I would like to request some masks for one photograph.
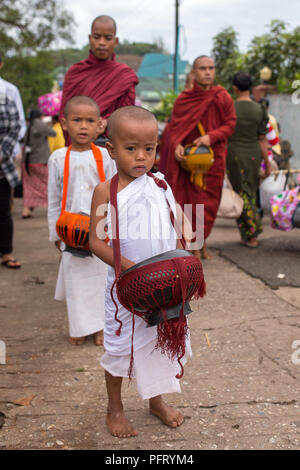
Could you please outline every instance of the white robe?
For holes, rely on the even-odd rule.
[[[175,215],[176,213],[176,206],[173,194],[169,186],[167,191],[157,186],[153,179],[146,174],[136,179],[117,194],[121,255],[136,263],[159,254],[176,248],[176,233],[171,224],[166,196]],[[157,326],[146,328],[146,322],[136,315],[133,339],[134,359],[134,376],[136,377],[138,390],[143,399],[149,398],[160,394],[180,391],[179,380],[174,377],[181,370],[176,360],[172,362],[164,355],[154,349],[157,336]],[[126,310],[118,301],[115,287],[113,292],[114,298],[118,305],[118,319],[122,321],[121,336],[115,335],[119,325],[115,319],[115,306],[111,297],[111,288],[115,278],[115,269],[109,266],[108,270],[105,303],[105,317],[104,340],[105,353],[101,360],[101,365],[113,376],[127,377],[131,351],[132,325],[132,313]],[[112,239],[111,214],[111,207],[109,203],[107,220],[108,236]],[[151,374],[143,374],[143,371],[151,369]],[[156,177],[163,178],[162,173],[156,173]],[[154,367],[159,362],[161,367]]]
[[[59,268],[55,294],[55,300],[65,300],[66,298],[70,336],[75,337],[86,336],[104,329],[104,299],[107,269],[106,265],[95,256],[81,258],[74,256],[68,252],[63,252]],[[66,210],[75,213],[84,213],[90,216],[91,201],[94,189],[100,181],[96,164],[92,151],[77,152],[70,150],[70,165],[66,207]],[[48,211],[49,239],[54,242],[59,239],[56,230],[56,222],[61,212],[64,166],[67,147],[54,151],[48,161]],[[110,157],[106,149],[101,148],[105,178],[110,179],[116,172],[115,163]]]

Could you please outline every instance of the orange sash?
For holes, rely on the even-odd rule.
[[[71,146],[69,146],[66,153],[64,168],[62,203],[61,213],[56,223],[56,230],[59,237],[65,244],[74,248],[79,248],[85,250],[89,250],[89,234],[90,216],[79,214],[69,212],[65,210],[66,206],[69,172],[69,166]],[[103,182],[106,180],[103,166],[103,159],[101,151],[97,146],[91,143],[91,146],[97,167],[100,181]]]

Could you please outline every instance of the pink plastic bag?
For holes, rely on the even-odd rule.
[[[42,112],[45,116],[54,116],[59,114],[61,105],[62,97],[62,91],[58,91],[58,92],[46,94],[39,97],[38,98],[38,106]]]
[[[271,225],[273,228],[285,231],[291,231],[294,227],[292,221],[293,216],[296,209],[300,201],[300,185],[290,190],[286,190],[279,194],[271,197]]]

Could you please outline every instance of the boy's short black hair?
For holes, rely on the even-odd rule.
[[[95,108],[97,115],[101,116],[100,115],[100,111],[97,103],[91,98],[87,96],[81,95],[77,95],[79,96],[74,96],[67,101],[64,108],[64,115],[65,119],[67,117],[69,112],[72,105],[77,104],[85,104],[90,105],[90,106]]]
[[[234,85],[241,91],[247,91],[251,88],[253,83],[250,74],[243,72],[239,72],[235,74],[233,78],[233,85]]]

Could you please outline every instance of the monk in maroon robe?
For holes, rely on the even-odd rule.
[[[135,87],[138,83],[138,79],[134,71],[128,65],[115,62],[115,56],[114,49],[118,43],[118,39],[116,36],[116,23],[110,16],[103,15],[98,17],[93,21],[90,36],[89,34],[90,50],[88,58],[71,66],[65,76],[63,88],[62,104],[61,108],[60,117],[63,117],[63,110],[66,103],[71,97],[81,95],[88,96],[93,99],[98,104],[103,122],[103,127],[101,131],[105,133],[106,121],[112,112],[120,107],[135,104]]]
[[[196,204],[204,204],[204,244],[201,250],[202,241],[196,240],[193,246],[194,255],[210,258],[205,241],[211,232],[217,213],[221,198],[225,170],[226,148],[227,138],[235,131],[236,117],[233,100],[224,88],[220,86],[213,86],[215,71],[214,61],[210,57],[200,56],[194,62],[192,72],[194,79],[194,85],[192,89],[188,89],[182,92],[175,101],[171,121],[166,127],[162,136],[160,152],[160,165],[159,169],[165,176],[172,189],[176,199],[183,209],[185,204],[192,204],[192,225],[195,233],[197,222]],[[180,162],[186,159],[184,155],[184,145],[191,144],[211,146],[214,153],[214,162],[206,174],[206,189],[202,189],[190,181],[190,173],[181,167]],[[205,131],[205,135],[201,136],[197,126],[200,121]]]

